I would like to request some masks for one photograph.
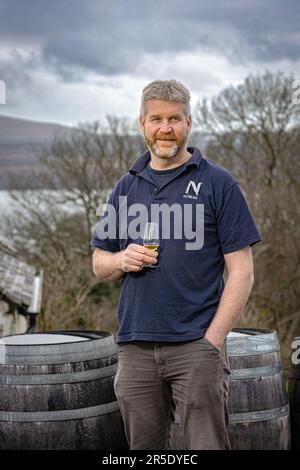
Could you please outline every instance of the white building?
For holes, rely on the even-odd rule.
[[[1,237],[0,242],[0,336],[12,335],[13,334],[24,333],[33,329],[35,324],[36,316],[40,311],[42,288],[42,271],[22,260],[13,246]]]

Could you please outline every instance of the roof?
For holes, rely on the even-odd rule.
[[[37,270],[35,267],[18,258],[17,250],[8,242],[2,238],[0,238],[0,297],[1,294],[19,305],[24,305],[29,306],[32,298],[35,274]]]

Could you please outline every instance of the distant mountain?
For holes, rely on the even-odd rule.
[[[36,154],[37,149],[45,148],[49,146],[54,137],[72,132],[72,128],[54,123],[41,122],[0,115],[0,189],[10,189],[12,184],[13,180],[22,180],[30,178],[30,174],[33,169],[38,170],[38,165]]]
[[[24,143],[43,142],[53,139],[54,135],[70,130],[70,128],[59,124],[35,121],[0,115],[0,145],[8,143],[16,143],[20,142]]]

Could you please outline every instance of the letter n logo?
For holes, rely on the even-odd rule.
[[[192,188],[194,192],[198,197],[200,189],[203,183],[201,182],[200,181],[197,185],[194,181],[190,180],[188,184],[187,188],[185,192],[185,194],[188,194],[191,188]]]

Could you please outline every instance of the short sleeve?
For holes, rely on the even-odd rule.
[[[95,226],[91,242],[91,246],[105,250],[111,252],[115,252],[120,251],[119,239],[118,232],[117,213],[117,209],[116,205],[114,201],[113,192],[109,198],[108,202],[104,211]]]
[[[248,245],[252,246],[262,240],[257,228],[249,207],[238,182],[236,182],[226,190],[219,204],[216,216],[217,220],[217,227],[219,240],[224,254],[236,251]]]

